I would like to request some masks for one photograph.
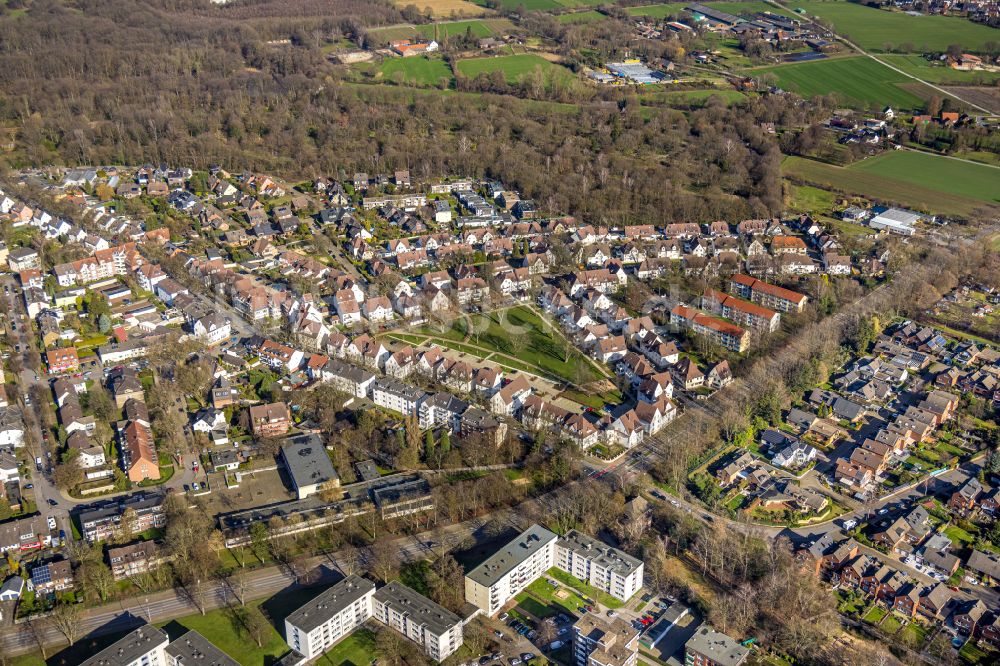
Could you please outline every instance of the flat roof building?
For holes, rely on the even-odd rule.
[[[202,635],[196,631],[190,630],[166,647],[167,666],[240,666],[238,662],[210,642]]]
[[[280,454],[296,491],[298,499],[304,499],[320,491],[321,487],[329,482],[339,486],[339,477],[319,436],[311,434],[293,436],[281,447]]]
[[[285,638],[290,647],[308,659],[314,659],[331,648],[334,644],[372,616],[372,598],[376,589],[372,582],[357,575],[351,575],[323,592],[287,616],[285,620]]]
[[[620,618],[608,620],[598,615],[587,613],[573,625],[573,654],[575,666],[633,666],[637,663],[639,631]]]
[[[751,650],[742,646],[734,639],[725,634],[716,631],[704,623],[685,644],[685,666],[739,666],[745,662]]]
[[[642,561],[576,530],[572,530],[556,541],[555,566],[583,581],[625,602],[641,589],[643,583],[644,565]]]
[[[168,635],[162,630],[149,625],[142,625],[103,650],[82,662],[79,666],[137,666],[141,664],[145,666],[167,666],[165,650],[169,642]]]
[[[375,619],[397,631],[424,648],[425,653],[436,661],[440,662],[452,654],[463,644],[463,623],[460,617],[401,583],[393,581],[377,591],[372,598],[372,612]]]
[[[465,576],[465,595],[467,601],[480,608],[488,615],[493,616],[510,600],[555,564],[555,545],[558,537],[552,532],[536,524],[531,526]]]

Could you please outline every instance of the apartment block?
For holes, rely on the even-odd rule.
[[[465,576],[465,599],[489,615],[494,615],[510,600],[526,588],[529,584],[555,565],[557,536],[552,532],[538,525],[533,525]]]
[[[608,620],[600,616],[587,613],[573,625],[573,658],[576,666],[633,666],[637,663],[639,631],[620,618]]]
[[[780,324],[780,314],[772,309],[730,295],[710,288],[706,288],[701,300],[701,307],[708,312],[720,315],[742,326],[764,332],[775,332]]]
[[[106,648],[82,662],[79,666],[167,666],[167,657],[165,651],[169,643],[168,636],[163,630],[147,625],[143,625],[125,636]]]
[[[727,635],[716,631],[704,623],[685,644],[685,666],[739,666],[746,662],[750,650]]]
[[[394,581],[376,591],[372,598],[372,617],[402,634],[422,647],[428,656],[439,662],[447,658],[461,646],[463,641],[463,624],[460,617],[406,586]]]
[[[642,561],[576,530],[572,530],[557,540],[555,550],[555,566],[577,578],[623,601],[628,601],[643,585],[644,565]]]
[[[784,313],[796,313],[801,312],[808,301],[808,297],[800,293],[771,284],[743,274],[736,274],[730,280],[729,291],[735,295],[771,309]]]
[[[677,305],[670,311],[670,324],[682,328],[690,328],[695,334],[708,338],[728,350],[739,353],[746,351],[749,346],[750,338],[748,331],[725,320],[706,314],[695,309],[682,305]]]
[[[371,617],[373,611],[372,599],[376,589],[373,583],[356,575],[351,575],[319,595],[285,618],[285,637],[289,646],[311,661],[330,649],[333,645]]]

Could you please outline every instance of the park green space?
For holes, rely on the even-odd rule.
[[[571,76],[567,70],[535,54],[519,54],[506,56],[464,59],[457,62],[456,66],[459,72],[470,78],[474,78],[482,73],[490,74],[496,71],[503,71],[508,82],[514,83],[531,74],[539,68],[545,74],[551,73],[557,76]]]
[[[579,615],[578,608],[586,604],[585,600],[573,590],[561,585],[557,588],[549,584],[545,578],[539,578],[529,585],[527,589],[516,597],[517,606],[539,619],[543,619],[565,612],[573,616]],[[561,590],[562,594],[556,594]]]
[[[768,73],[776,77],[778,87],[795,92],[806,98],[821,95],[835,94],[845,102],[861,108],[880,108],[888,105],[898,109],[918,110],[923,108],[925,100],[933,91],[876,61],[864,56],[855,56],[756,68],[747,72],[754,76]],[[924,95],[915,94],[913,90],[920,90]]]
[[[420,56],[419,57],[399,58],[386,59],[379,68],[385,80],[398,81],[413,84],[430,86],[439,84],[442,79],[450,81],[453,77],[449,66],[441,59],[436,57],[432,58]]]
[[[951,192],[947,189],[953,182],[944,175],[936,175],[923,181],[913,174],[898,172],[899,163],[873,164],[863,169],[857,164],[847,167],[839,167],[799,157],[786,157],[782,163],[783,175],[796,181],[848,194],[862,195],[876,200],[940,214],[968,215],[984,204],[985,198],[968,196],[959,192]],[[952,160],[953,164],[922,163],[934,174],[960,174],[955,178],[963,178],[962,174],[975,168],[988,170],[992,167],[964,163]],[[927,155],[926,157],[944,162],[947,158]],[[1000,195],[995,193],[994,199]]]
[[[555,19],[561,23],[574,24],[590,23],[604,20],[608,17],[595,10],[569,13],[558,15]]]
[[[545,374],[579,384],[584,384],[601,378],[596,369],[575,348],[564,341],[554,339],[552,331],[535,312],[523,305],[497,312],[457,318],[449,327],[421,327],[405,338],[411,342],[420,342],[427,336],[433,341],[479,357],[495,352],[506,355],[490,359],[505,365],[523,365],[523,369],[533,373]],[[569,362],[564,361],[564,350],[569,350]],[[467,330],[471,321],[472,331]]]
[[[945,51],[950,44],[961,44],[966,50],[981,51],[985,42],[998,40],[996,29],[958,17],[932,16],[914,16],[898,11],[887,11],[845,1],[830,1],[806,0],[788,4],[791,9],[804,9],[808,14],[828,20],[833,24],[835,31],[864,49],[873,51],[904,50],[910,52]]]
[[[1000,72],[976,71],[962,71],[951,68],[939,61],[931,62],[920,55],[885,54],[878,57],[885,62],[925,81],[935,84],[957,84],[972,85],[981,84],[988,85],[1000,80]]]

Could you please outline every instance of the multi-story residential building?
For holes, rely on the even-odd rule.
[[[197,631],[191,630],[169,644],[165,649],[166,661],[166,666],[191,666],[195,664],[203,664],[207,666],[240,666],[238,662],[213,644]]]
[[[627,601],[642,587],[643,581],[644,565],[642,561],[576,530],[572,530],[557,540],[555,551],[555,566],[583,581],[623,601]]]
[[[287,404],[282,402],[254,405],[249,408],[249,415],[251,428],[254,435],[260,437],[270,437],[279,436],[286,433],[291,425],[290,411]]]
[[[136,629],[106,648],[82,662],[80,666],[167,666],[166,649],[169,643],[168,635],[161,629],[148,625],[144,625]]]
[[[161,549],[152,541],[141,541],[136,543],[120,547],[108,549],[107,554],[108,561],[113,575],[116,580],[122,580],[140,574],[152,571],[165,562],[167,558],[161,553]]]
[[[735,295],[783,313],[801,312],[808,300],[807,296],[794,291],[773,285],[743,274],[736,274],[730,280],[729,290]]]
[[[339,640],[372,617],[372,599],[376,589],[373,583],[357,575],[353,574],[326,590],[286,617],[285,622],[285,637],[289,646],[300,653],[309,660],[315,659],[328,650]]]
[[[0,523],[0,553],[5,553],[9,551],[25,551],[37,549],[49,545],[51,541],[48,528],[45,519],[40,515],[30,516]]]
[[[538,525],[533,525],[465,576],[465,599],[489,615],[494,615],[510,600],[526,588],[529,584],[555,565],[555,556],[557,536],[552,532]]]
[[[121,521],[127,512],[131,518],[128,528],[130,533],[136,534],[151,528],[160,528],[166,525],[166,516],[163,508],[165,496],[158,493],[138,493],[121,498],[89,505],[78,514],[84,537],[91,543],[104,540],[121,533]]]
[[[393,581],[375,592],[372,598],[372,614],[375,619],[402,634],[422,647],[427,655],[436,661],[443,661],[460,647],[463,641],[463,624],[461,618],[438,604],[400,583]]]
[[[573,657],[576,666],[633,666],[637,663],[639,631],[620,618],[606,620],[598,615],[587,613],[573,625]]]
[[[738,298],[707,287],[701,299],[701,308],[733,321],[739,325],[765,332],[773,332],[777,330],[780,324],[780,313],[758,304]]]
[[[740,353],[746,351],[749,346],[750,338],[748,331],[740,327],[718,318],[708,315],[697,310],[683,305],[677,305],[670,311],[670,324],[683,328],[690,328],[694,333],[708,338],[728,350]]]
[[[79,365],[79,359],[76,347],[67,347],[50,350],[46,352],[46,363],[49,374],[54,374],[73,371],[77,369]]]
[[[716,631],[704,623],[685,644],[685,666],[739,666],[747,660],[750,650],[727,635]]]
[[[384,377],[375,380],[372,386],[372,401],[379,406],[399,413],[405,416],[409,416],[417,412],[419,404],[424,398],[426,394],[419,389],[389,377]]]

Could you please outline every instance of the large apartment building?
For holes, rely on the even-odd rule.
[[[633,666],[637,663],[639,631],[620,618],[606,619],[598,615],[587,613],[573,625],[573,658],[576,666]]]
[[[685,666],[739,666],[747,660],[750,650],[727,635],[716,631],[704,623],[688,640],[685,645]]]
[[[167,660],[166,649],[169,643],[168,635],[161,629],[148,625],[143,625],[96,654],[82,662],[79,666],[167,666]]]
[[[746,351],[749,346],[750,338],[748,331],[725,320],[706,314],[695,309],[679,304],[670,311],[670,324],[680,328],[688,328],[697,335],[706,337],[727,350],[739,353]]]
[[[556,542],[555,557],[555,566],[581,580],[623,601],[628,600],[641,589],[643,583],[644,565],[642,561],[573,529]]]
[[[730,292],[742,298],[783,313],[797,313],[802,311],[809,298],[800,293],[771,284],[743,274],[736,274],[730,279],[729,288]]]
[[[495,615],[504,605],[555,564],[555,545],[558,538],[556,534],[538,525],[533,525],[465,576],[465,599],[489,615]]]
[[[772,309],[730,295],[710,288],[706,288],[701,299],[701,307],[708,312],[718,314],[742,326],[764,332],[773,332],[777,330],[780,324],[780,314]]]
[[[372,616],[372,598],[376,589],[373,583],[356,575],[351,575],[322,593],[285,618],[285,637],[289,646],[311,661],[331,648],[334,644]]]
[[[427,655],[436,661],[442,661],[452,654],[463,644],[463,623],[460,617],[406,586],[394,581],[377,590],[372,597],[372,617],[402,634],[422,647]]]

